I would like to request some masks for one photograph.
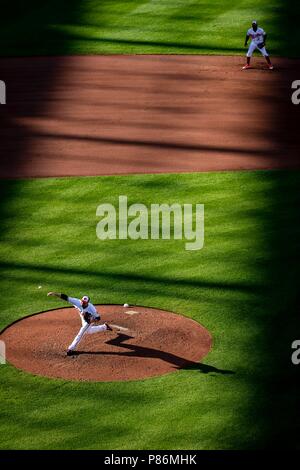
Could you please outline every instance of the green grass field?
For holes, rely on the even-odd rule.
[[[88,293],[95,303],[130,303],[161,308],[186,315],[206,326],[214,337],[214,347],[199,368],[180,370],[166,376],[142,381],[115,383],[83,383],[42,378],[19,371],[9,364],[0,366],[0,449],[228,449],[299,448],[300,425],[296,417],[299,398],[299,368],[291,364],[292,342],[299,337],[300,222],[299,217],[299,171],[252,171],[172,175],[18,180],[2,180],[0,187],[0,251],[2,303],[0,317],[0,329],[24,316],[66,304],[46,297],[47,290],[63,291],[75,296]],[[272,55],[300,57],[299,21],[300,5],[296,0],[99,0],[46,1],[2,0],[0,8],[0,56],[87,54],[244,54],[243,41],[252,19],[257,19],[269,34],[268,47]],[[105,201],[117,205],[118,195],[127,195],[130,203],[205,203],[205,245],[203,251],[185,252],[184,241],[99,241],[96,236],[96,207]]]
[[[0,25],[0,56],[21,55],[106,54],[139,54],[143,53],[184,54],[241,54],[245,52],[243,45],[245,34],[254,18],[258,19],[269,35],[269,47],[272,55],[277,55],[299,57],[300,47],[299,29],[300,5],[296,0],[215,0],[208,2],[204,0],[77,0],[68,1],[54,0],[44,2],[33,0],[26,2],[19,0],[9,1],[3,0],[1,4]]]
[[[285,447],[299,447],[299,423],[293,420],[298,401],[297,368],[291,364],[291,343],[297,336],[298,295],[300,228],[298,208],[300,172],[225,172],[196,174],[117,177],[74,178],[1,181],[1,293],[6,295],[1,310],[1,328],[20,317],[65,304],[45,296],[49,289],[77,295],[89,293],[95,303],[132,303],[159,307],[187,315],[205,325],[213,335],[215,345],[200,369],[178,371],[163,377],[134,382],[110,383],[81,383],[35,377],[17,370],[9,365],[0,365],[0,449],[210,449]],[[205,203],[205,247],[197,252],[184,251],[184,241],[99,241],[96,236],[96,206],[104,201],[116,204],[121,194],[127,195],[130,203]]]

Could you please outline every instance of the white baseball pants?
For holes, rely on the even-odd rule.
[[[265,47],[261,48],[258,48],[258,45],[254,42],[252,41],[250,44],[247,54],[247,57],[252,57],[253,54],[256,49],[258,49],[264,57],[270,56],[269,55]]]
[[[68,348],[70,350],[74,350],[77,346],[84,336],[86,334],[92,334],[105,331],[107,330],[107,328],[105,324],[94,326],[84,322],[84,323],[76,336],[73,341]]]

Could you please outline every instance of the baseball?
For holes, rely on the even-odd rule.
[[[128,308],[129,306],[130,305],[126,303],[123,305],[124,308]]]
[[[40,285],[39,284],[38,289],[41,289],[43,287]]]

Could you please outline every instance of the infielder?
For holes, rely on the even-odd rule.
[[[265,46],[266,40],[267,35],[263,29],[258,27],[258,23],[254,20],[252,23],[252,27],[247,32],[245,42],[245,47],[246,47],[250,38],[251,38],[251,42],[247,54],[247,64],[243,68],[243,70],[250,68],[250,61],[254,51],[258,49],[265,58],[269,69],[272,70],[274,69]]]
[[[106,323],[95,326],[91,324],[100,321],[100,315],[97,311],[94,305],[90,303],[90,299],[88,296],[84,296],[80,299],[70,297],[65,294],[61,293],[50,292],[46,295],[51,296],[55,296],[60,298],[72,304],[78,311],[82,322],[82,326],[73,341],[68,348],[67,353],[68,356],[75,354],[75,349],[85,334],[92,334],[109,330],[113,329]]]

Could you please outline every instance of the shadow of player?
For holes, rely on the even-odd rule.
[[[229,370],[223,370],[207,365],[198,363],[178,356],[171,353],[156,349],[145,347],[138,345],[124,343],[134,337],[124,334],[118,334],[116,337],[106,342],[106,344],[123,348],[127,350],[126,352],[115,352],[93,351],[78,351],[78,354],[103,355],[110,355],[134,357],[138,357],[160,359],[173,365],[175,369],[183,369],[198,370],[203,373],[207,374],[210,373],[223,374],[225,375],[234,374],[234,372]]]

